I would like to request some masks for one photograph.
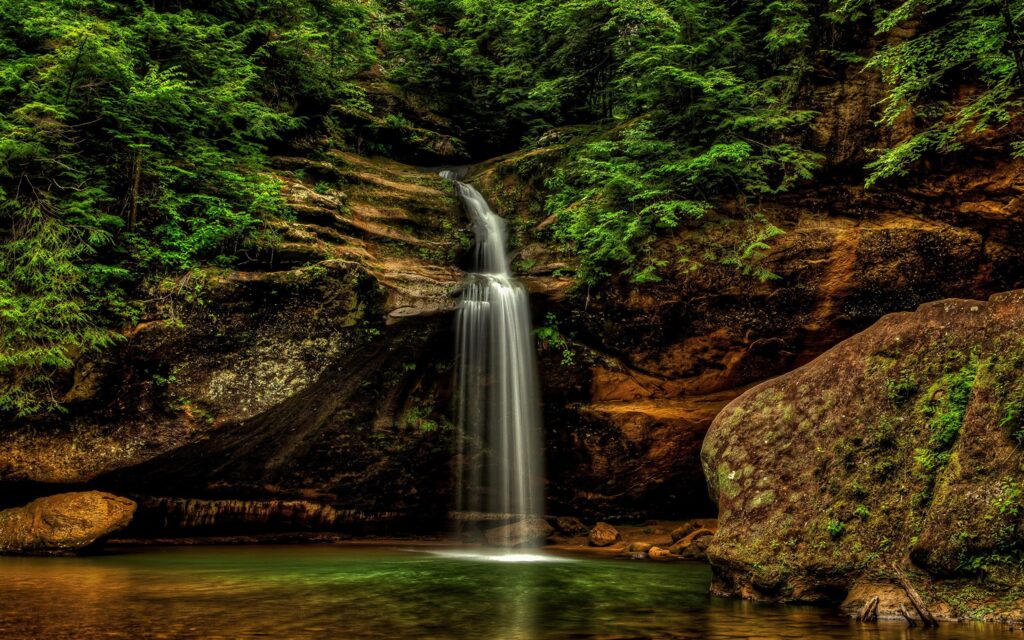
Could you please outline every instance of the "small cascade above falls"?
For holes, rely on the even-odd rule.
[[[512,522],[523,522],[523,527],[504,527],[501,541],[490,540],[504,547],[528,546],[526,520],[543,514],[541,430],[540,402],[535,347],[531,324],[527,290],[512,276],[507,253],[507,226],[475,188],[457,180],[454,172],[446,171],[440,175],[455,182],[457,195],[472,221],[475,239],[473,262],[464,287],[457,315],[456,348],[457,376],[457,418],[459,433],[457,511],[485,514]]]

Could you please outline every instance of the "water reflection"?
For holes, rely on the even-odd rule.
[[[991,625],[944,625],[936,630],[908,629],[901,623],[858,625],[827,610],[808,607],[777,607],[708,597],[708,567],[697,564],[588,560],[565,562],[497,562],[408,551],[324,546],[160,549],[106,557],[71,559],[0,559],[0,639],[182,638],[367,639],[401,638],[504,639],[556,640],[569,638],[772,639],[815,638],[981,640],[1015,637],[1003,627]]]

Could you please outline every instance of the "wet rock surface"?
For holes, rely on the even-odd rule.
[[[126,332],[127,341],[78,366],[68,394],[68,413],[7,425],[0,454],[0,480],[10,486],[31,485],[25,493],[46,492],[45,485],[88,486],[134,495],[219,500],[307,500],[339,509],[413,513],[429,527],[443,520],[448,504],[450,319],[461,271],[454,266],[460,245],[460,213],[443,179],[398,163],[341,153],[314,161],[304,157],[276,158],[275,165],[295,217],[270,221],[285,241],[272,258],[233,270],[212,269],[159,285],[144,321]]]
[[[106,493],[91,491],[87,492],[66,493],[40,498],[24,506],[0,511],[0,554],[19,555],[71,555],[88,549],[113,533],[123,529],[132,519],[137,505],[131,500]]]
[[[542,518],[526,518],[513,523],[489,529],[483,534],[488,545],[511,548],[519,548],[538,547],[544,544],[547,539],[554,534],[555,529]]]
[[[758,226],[738,202],[717,202],[714,221],[697,230],[681,228],[651,249],[650,260],[664,260],[659,282],[639,285],[622,276],[592,287],[537,289],[538,319],[552,312],[573,356],[566,362],[564,348],[549,347],[541,354],[549,454],[550,501],[560,509],[592,517],[673,518],[714,514],[705,494],[697,459],[703,437],[718,411],[750,386],[798,367],[891,312],[909,311],[926,302],[951,297],[984,299],[994,293],[1024,287],[1024,162],[1006,152],[1015,133],[994,130],[966,137],[963,150],[928,162],[897,182],[865,190],[863,165],[872,157],[866,150],[891,146],[914,133],[912,118],[888,127],[875,126],[887,88],[877,71],[856,63],[816,69],[813,82],[801,87],[798,102],[818,113],[803,144],[823,154],[825,165],[812,181],[789,194],[761,199],[756,209],[785,233],[768,241],[771,247],[755,266],[776,277],[761,281],[720,263],[719,258],[737,252]],[[571,260],[551,240],[552,219],[543,207],[544,178],[571,147],[557,143],[485,162],[470,175],[505,217],[519,223],[523,271],[533,277],[556,276],[571,268]],[[868,32],[844,34],[855,48],[873,49],[886,43]]]
[[[312,500],[340,510],[377,510],[440,526],[450,503],[452,313],[461,279],[469,228],[442,179],[390,160],[316,149],[274,159],[294,216],[269,222],[283,239],[272,259],[256,259],[236,270],[212,269],[153,286],[153,305],[121,346],[80,362],[72,379],[58,382],[69,414],[7,425],[0,454],[0,482],[88,485],[127,493],[213,500]],[[784,196],[763,198],[756,221],[738,202],[716,202],[715,221],[699,229],[683,228],[651,247],[651,259],[665,260],[660,282],[640,284],[616,276],[594,288],[578,287],[568,275],[573,263],[551,236],[552,220],[543,210],[544,181],[566,148],[558,142],[477,165],[468,177],[510,222],[515,249],[513,267],[532,292],[535,327],[553,315],[566,348],[543,344],[540,359],[544,401],[548,511],[586,518],[667,519],[713,515],[698,459],[705,432],[720,410],[751,386],[805,363],[888,313],[946,297],[984,298],[994,292],[1024,286],[1023,160],[1007,160],[1005,132],[965,140],[963,149],[902,180],[899,189],[862,188],[863,149],[890,143],[869,123],[884,88],[872,69],[833,69],[799,98],[819,113],[808,144],[826,156],[826,166],[814,182]],[[783,231],[755,267],[775,278],[758,279],[722,262],[769,222]]]
[[[621,538],[619,531],[610,524],[603,522],[598,522],[591,528],[588,539],[591,546],[602,547],[608,546],[618,542]]]

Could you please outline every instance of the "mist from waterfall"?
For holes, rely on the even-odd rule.
[[[475,240],[472,265],[464,286],[457,315],[456,344],[457,382],[457,421],[459,429],[457,512],[477,514],[487,519],[514,521],[543,514],[540,401],[534,337],[532,331],[527,290],[512,276],[507,253],[507,226],[475,188],[457,180],[454,172],[446,171],[440,175],[454,182],[457,194],[473,225]],[[505,547],[514,542],[507,538]]]

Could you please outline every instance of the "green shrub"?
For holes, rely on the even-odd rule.
[[[846,525],[840,521],[831,519],[827,522],[826,529],[829,535],[833,539],[837,539],[843,535],[846,529]]]

